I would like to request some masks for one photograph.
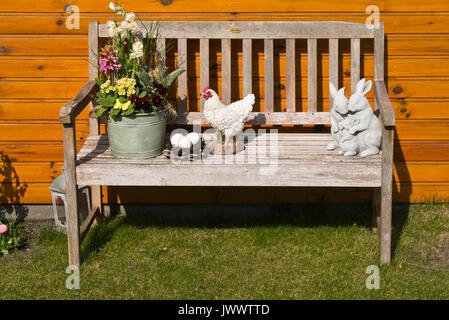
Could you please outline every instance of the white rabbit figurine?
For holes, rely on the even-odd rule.
[[[357,139],[361,157],[378,154],[381,146],[382,130],[379,120],[373,111],[365,95],[370,91],[372,84],[371,80],[365,83],[365,79],[364,78],[358,82],[355,93],[350,98],[348,102],[348,108],[356,124],[349,129],[349,133],[353,135],[357,135]]]
[[[329,91],[330,95],[333,99],[333,103],[332,107],[330,111],[331,129],[331,134],[334,140],[326,147],[330,151],[335,149],[340,146],[341,138],[341,134],[339,124],[344,118],[347,113],[348,113],[348,109],[347,104],[348,104],[348,100],[344,94],[345,92],[345,88],[342,88],[337,91],[336,87],[331,83],[329,83]]]
[[[347,115],[344,120],[339,123],[340,133],[341,131],[341,139],[339,145],[341,149],[338,153],[347,156],[351,156],[355,155],[359,152],[358,135],[354,135],[349,132],[351,128],[357,124],[357,119],[353,118],[352,115]]]

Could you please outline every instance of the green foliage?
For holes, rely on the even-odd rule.
[[[165,87],[168,88],[172,85],[172,83],[186,70],[182,69],[178,69],[172,72],[166,77],[165,82]]]
[[[19,220],[9,219],[3,218],[0,224],[2,227],[6,226],[8,230],[5,232],[0,234],[0,256],[7,255],[12,251],[17,248],[21,246],[23,242],[22,229]]]

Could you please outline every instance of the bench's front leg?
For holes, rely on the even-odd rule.
[[[69,261],[69,265],[80,266],[80,231],[79,227],[78,202],[76,172],[76,147],[75,124],[74,122],[69,124],[64,124],[63,129],[64,150],[65,168],[64,174],[65,176],[65,184],[67,207],[66,206],[67,224],[68,248]]]
[[[389,264],[391,259],[391,234],[392,212],[392,186],[393,162],[394,127],[387,127],[383,126],[382,149],[382,164],[381,181],[380,204],[380,264]]]

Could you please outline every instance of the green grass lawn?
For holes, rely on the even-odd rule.
[[[367,265],[378,265],[378,237],[370,229],[371,213],[369,205],[324,205],[273,206],[272,213],[254,217],[221,217],[217,215],[192,217],[161,217],[150,213],[140,218],[115,217],[91,230],[83,244],[84,263],[80,270],[80,290],[69,290],[65,288],[67,257],[66,235],[45,227],[28,250],[21,250],[0,259],[0,298],[7,299],[263,299],[449,299],[449,206],[442,204],[395,206],[393,213],[393,258],[391,266],[380,267],[380,290],[368,290],[365,285]]]

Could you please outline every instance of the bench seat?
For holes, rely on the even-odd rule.
[[[199,161],[187,163],[175,162],[166,155],[148,159],[119,159],[112,156],[107,135],[89,136],[77,157],[77,164],[76,169],[78,184],[89,185],[134,186],[302,186],[321,187],[325,186],[334,187],[381,187],[381,154],[365,158],[359,156],[347,157],[339,155],[337,151],[327,151],[326,147],[332,140],[331,134],[278,134],[278,154],[269,154],[271,137],[267,134],[258,136],[250,142],[245,150],[240,153],[232,155],[211,155]],[[248,152],[254,146],[266,144],[266,151],[260,153],[265,156],[257,156],[249,157]],[[253,159],[253,163],[249,163],[249,159]]]

